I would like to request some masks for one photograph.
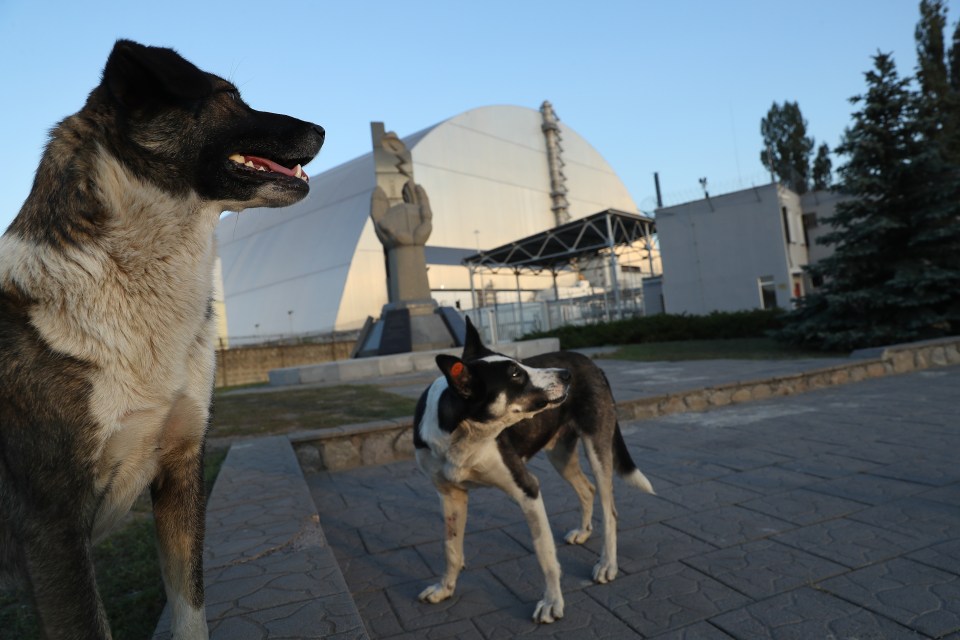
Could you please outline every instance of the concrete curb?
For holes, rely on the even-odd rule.
[[[446,349],[398,354],[373,358],[363,358],[330,362],[271,370],[269,374],[270,386],[279,386],[324,383],[346,382],[414,372],[436,370],[435,356],[439,354],[461,355],[462,347]],[[512,343],[502,343],[492,346],[495,350],[508,356],[521,359],[558,350],[560,341],[556,338],[543,338]]]
[[[934,367],[960,363],[960,336],[896,345],[853,353],[849,363],[769,379],[741,381],[616,403],[620,420],[648,419],[677,413],[704,411],[711,408],[781,396],[793,395],[829,386],[845,384],[888,375],[900,374]],[[413,457],[412,418],[343,426],[334,429],[300,432],[288,435],[303,469],[308,472],[345,470],[361,466],[376,465]]]
[[[368,638],[365,626],[322,529],[320,519],[304,477],[287,439],[281,436],[270,436],[234,444],[228,453],[208,502],[204,562],[206,605],[211,640],[257,640],[275,637],[289,637],[289,629],[310,630],[308,637],[358,640]],[[169,605],[164,609],[153,640],[169,640]]]

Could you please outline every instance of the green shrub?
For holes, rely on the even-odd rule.
[[[565,326],[550,331],[527,334],[523,339],[558,337],[562,349],[572,349],[596,346],[639,343],[765,337],[769,332],[781,328],[782,310],[752,310],[732,312],[715,312],[701,316],[682,314],[661,314],[627,319],[585,326]]]

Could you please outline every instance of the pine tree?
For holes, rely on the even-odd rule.
[[[944,28],[946,24],[946,10],[941,0],[922,0],[920,4],[920,19],[915,30],[917,49],[918,114],[922,134],[927,140],[944,146],[943,152],[954,162],[960,163],[960,125],[957,114],[960,103],[960,72],[956,39],[960,33],[954,33],[954,44],[948,55],[945,50],[944,39]]]
[[[781,337],[793,342],[821,348],[845,350],[940,336],[960,332],[960,167],[950,158],[943,119],[949,115],[930,93],[910,91],[910,79],[899,79],[891,56],[881,53],[874,57],[875,69],[866,74],[868,92],[851,100],[861,106],[837,151],[848,159],[840,169],[840,190],[851,198],[837,205],[836,215],[827,220],[835,229],[821,240],[836,247],[833,255],[808,270],[811,276],[824,281],[822,288],[801,301],[799,309],[789,315]],[[918,47],[924,47],[918,34]]]
[[[805,193],[809,189],[810,159],[814,145],[814,140],[806,135],[807,123],[804,119],[797,102],[785,102],[782,107],[774,102],[766,117],[761,119],[761,133],[763,137],[764,149],[760,155],[761,161],[766,168],[776,174],[780,181],[799,194]]]
[[[826,190],[830,188],[832,183],[832,163],[830,157],[830,151],[829,147],[826,143],[822,143],[818,148],[816,156],[813,165],[813,190]]]

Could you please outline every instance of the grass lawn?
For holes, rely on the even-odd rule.
[[[720,359],[737,359],[744,360],[840,357],[847,354],[804,351],[786,345],[770,338],[740,338],[717,340],[698,340],[646,343],[622,345],[614,353],[604,354],[602,358],[608,358],[643,361],[670,361]]]
[[[250,436],[287,433],[298,430],[317,429],[389,418],[413,416],[416,400],[383,391],[372,385],[340,385],[338,386],[238,394],[218,392],[215,397],[212,423],[209,435],[213,438],[228,436]]]
[[[165,596],[157,556],[153,520],[148,516],[137,514],[127,523],[94,548],[94,558],[99,589],[115,638],[147,639],[151,637],[165,602]],[[0,592],[0,637],[28,640],[42,637],[26,592],[21,590]]]

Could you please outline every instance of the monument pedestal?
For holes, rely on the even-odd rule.
[[[387,303],[383,308],[380,317],[376,322],[369,318],[361,333],[354,357],[365,357],[434,350],[456,347],[464,345],[465,325],[459,314],[452,308],[439,306],[432,300]]]

